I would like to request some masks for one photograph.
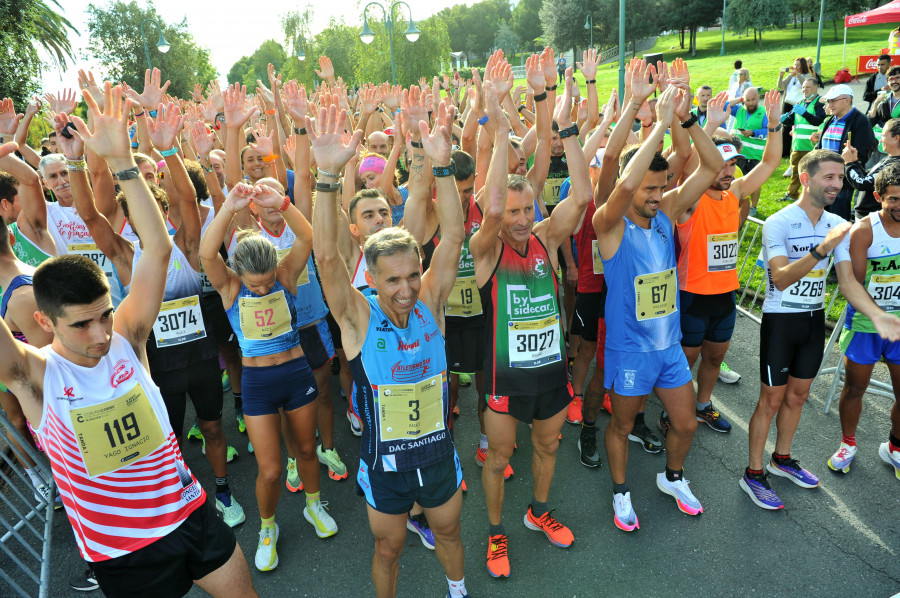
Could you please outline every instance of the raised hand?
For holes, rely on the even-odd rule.
[[[225,121],[227,126],[232,127],[241,127],[253,116],[259,113],[258,109],[254,108],[249,110],[245,109],[246,91],[246,87],[235,83],[227,88],[223,95]]]
[[[673,77],[670,72],[669,64],[663,61],[657,61],[658,84],[658,88],[660,92],[664,91],[667,87],[669,83],[669,79]]]
[[[285,107],[295,126],[299,128],[303,126],[308,112],[308,100],[305,87],[299,86],[296,80],[290,80],[284,85],[285,101]]]
[[[155,109],[162,99],[171,82],[167,80],[164,85],[161,85],[161,71],[157,68],[153,68],[151,72],[150,68],[145,71],[144,88],[144,92],[137,97],[144,107],[149,110]]]
[[[845,145],[844,149],[841,154],[842,159],[843,158],[844,162],[849,164],[858,160],[858,152],[855,148],[851,146],[849,140]]]
[[[672,63],[670,69],[671,77],[683,80],[685,83],[690,84],[690,76],[687,64],[682,58],[676,58]]]
[[[190,129],[191,138],[193,145],[197,152],[198,156],[208,156],[214,147],[215,139],[215,134],[211,131],[207,129],[206,125],[200,122],[195,122]]]
[[[306,125],[318,168],[331,173],[340,173],[348,161],[353,155],[360,143],[363,131],[356,129],[349,140],[344,139],[343,132],[344,123],[346,118],[346,112],[338,110],[337,106],[333,105],[326,109],[321,107],[316,122],[317,130],[313,129],[312,121],[307,116]]]
[[[371,84],[360,89],[359,94],[359,108],[361,114],[371,114],[375,111],[376,101],[376,90]]]
[[[690,118],[691,102],[690,90],[688,86],[683,80],[677,79],[670,79],[669,85],[677,89],[677,94],[675,98],[673,108],[674,114],[680,121],[684,122]]]
[[[594,48],[583,52],[583,58],[582,62],[576,63],[584,76],[586,81],[589,80],[596,79],[597,68],[602,57]]]
[[[224,112],[224,98],[219,84],[217,80],[211,80],[208,85],[207,90],[207,97],[208,101],[214,108],[218,112]]]
[[[643,102],[650,96],[657,87],[658,79],[656,69],[652,64],[648,64],[643,60],[637,60],[633,65],[631,73],[631,87],[632,95],[635,101]]]
[[[490,79],[493,93],[498,96],[498,100],[502,101],[503,97],[509,94],[514,82],[514,76],[508,62],[501,58],[494,63],[485,75],[486,79]]]
[[[421,135],[423,147],[426,155],[435,166],[448,166],[451,162],[452,139],[450,134],[456,109],[451,105],[448,109],[445,104],[441,103],[438,108],[438,112],[433,129],[429,134],[427,121],[418,121],[418,131]]]
[[[97,83],[92,72],[90,70],[86,71],[81,68],[78,72],[78,79],[79,87],[83,93],[89,93],[101,111],[103,108],[104,94]]]
[[[48,92],[44,97],[47,101],[50,108],[54,113],[62,113],[71,114],[74,110],[76,103],[76,95],[73,89],[63,89],[58,96]]]
[[[274,100],[275,102],[274,93],[270,89],[265,86],[260,79],[257,79],[257,90],[256,88],[257,95],[263,99],[265,108],[268,110],[274,109]]]
[[[122,81],[118,84],[122,87],[124,95],[129,99],[132,100],[133,105],[137,106],[141,106],[140,98],[138,93],[125,82]]]
[[[274,151],[274,140],[275,128],[267,135],[264,127],[258,125],[252,130],[257,143],[249,143],[250,148],[257,152],[263,157],[271,156]]]
[[[131,100],[124,98],[121,86],[111,86],[110,82],[105,82],[103,96],[104,112],[100,107],[91,94],[86,92],[83,95],[93,127],[93,134],[81,118],[73,115],[71,119],[82,138],[85,146],[92,151],[111,162],[116,161],[123,163],[127,161],[134,162],[131,153],[131,146],[127,128],[129,111],[131,107]]]
[[[709,101],[707,105],[707,121],[711,123],[717,128],[724,124],[728,120],[729,114],[726,108],[728,101],[728,91],[722,91]]]
[[[280,74],[276,76],[274,66],[272,63],[268,63],[267,68],[267,73],[269,84],[269,88],[275,91],[276,85],[280,85],[281,81],[281,76]]]
[[[400,106],[400,100],[402,92],[402,88],[399,86],[387,86],[383,96],[384,105],[389,108],[394,113]]]
[[[659,96],[656,106],[657,122],[667,125],[671,123],[674,112],[675,97],[679,90],[676,86],[671,86]]]
[[[15,134],[19,123],[24,115],[16,113],[12,99],[6,98],[0,102],[0,134],[11,135]]]
[[[316,75],[321,79],[325,81],[333,81],[335,73],[332,61],[328,57],[323,55],[319,59],[319,65],[321,70],[315,70]]]
[[[26,118],[31,118],[40,111],[43,105],[40,98],[37,96],[33,96],[32,100],[28,104],[26,108],[25,114]]]
[[[619,107],[617,90],[613,89],[610,94],[610,98],[604,106],[602,112],[604,119],[610,120],[613,122],[618,122],[618,115]]]
[[[295,139],[293,135],[289,135],[286,139],[285,143],[282,148],[286,156],[290,156],[292,159],[295,154],[297,145],[296,147]]]
[[[540,62],[545,81],[545,87],[551,87],[555,85],[557,80],[557,74],[554,53],[551,47],[545,47],[540,56]]]
[[[568,67],[565,72],[565,90],[556,107],[554,115],[554,120],[558,123],[560,130],[570,128],[573,124],[571,120],[572,97],[574,85],[573,76],[573,67]]]
[[[526,81],[535,94],[541,94],[545,89],[545,79],[541,63],[541,56],[537,54],[531,54],[526,60]]]
[[[57,142],[62,153],[69,158],[82,158],[84,155],[84,143],[81,137],[77,132],[73,132],[70,126],[67,132],[69,138],[63,132],[70,123],[67,114],[63,112],[55,116],[54,128],[57,134]]]
[[[223,208],[234,214],[248,207],[258,192],[258,188],[242,182],[239,182],[231,188],[223,204]]]
[[[194,101],[198,103],[204,101],[203,91],[202,87],[199,83],[195,83],[192,90],[191,94]]]
[[[771,126],[776,126],[780,121],[782,111],[781,94],[779,90],[773,88],[766,92],[764,102],[766,115]]]
[[[268,186],[263,184],[254,187],[255,193],[252,199],[252,203],[259,207],[279,210],[284,203],[285,196]]]
[[[174,147],[176,138],[182,127],[183,118],[178,109],[172,102],[167,104],[158,104],[157,111],[157,117],[148,119],[148,131],[151,141],[158,150],[162,151],[166,151]]]
[[[428,123],[428,106],[425,95],[418,86],[413,86],[408,91],[404,90],[402,95],[403,107],[407,114],[407,126],[413,137],[417,139],[419,134],[419,123],[422,122]]]

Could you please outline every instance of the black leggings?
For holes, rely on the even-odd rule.
[[[189,394],[199,420],[206,421],[215,421],[222,418],[223,394],[220,369],[217,357],[180,369],[162,372],[151,372],[154,381],[158,386],[168,411],[170,423],[177,437],[182,437],[187,397]]]

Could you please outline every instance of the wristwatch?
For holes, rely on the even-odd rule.
[[[139,179],[141,174],[137,165],[135,166],[113,173],[113,177],[117,180],[126,180]]]

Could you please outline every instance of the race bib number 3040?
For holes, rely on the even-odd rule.
[[[137,384],[124,395],[99,404],[70,411],[74,431],[88,474],[92,478],[115,471],[140,460],[152,453],[166,441],[156,414],[141,385]]]
[[[870,278],[867,290],[877,305],[886,311],[900,311],[900,275],[879,275],[873,274]]]

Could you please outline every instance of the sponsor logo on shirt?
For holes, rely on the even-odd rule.
[[[112,387],[115,388],[132,377],[134,373],[134,368],[130,364],[130,360],[126,359],[122,359],[116,363],[110,381]]]
[[[76,397],[74,391],[74,386],[66,386],[64,383],[62,396],[57,396],[56,399],[60,401],[65,401],[71,403],[83,400],[83,397]]]
[[[404,343],[402,339],[400,339],[398,347],[398,351],[406,352],[415,353],[420,349],[420,344],[418,339],[412,343]]]
[[[380,324],[376,327],[376,331],[383,332],[389,332],[393,330],[393,328],[390,323],[388,319],[383,319]]]
[[[410,364],[404,364],[399,361],[391,367],[392,379],[396,382],[407,383],[420,381],[430,374],[431,368],[431,358],[426,358],[424,360]]]

